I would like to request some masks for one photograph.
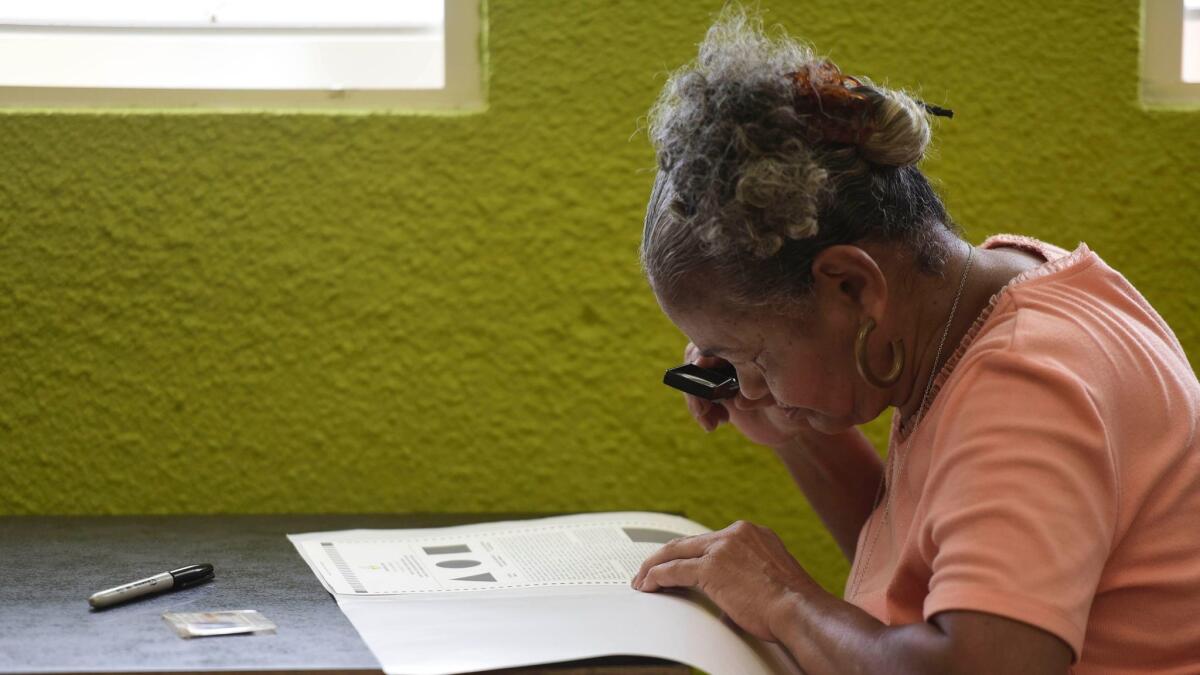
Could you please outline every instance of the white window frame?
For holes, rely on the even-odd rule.
[[[1183,80],[1183,48],[1185,13],[1184,0],[1144,0],[1142,20],[1141,78],[1140,95],[1144,107],[1200,108],[1200,82],[1187,82]]]
[[[234,112],[268,110],[272,112],[313,111],[477,112],[485,109],[484,49],[486,0],[444,0],[444,73],[415,73],[405,79],[404,88],[381,89],[332,86],[320,89],[252,88],[199,89],[195,88],[116,88],[77,86],[0,86],[0,109],[63,109],[171,111]],[[337,58],[357,58],[364,68],[380,67],[369,58],[384,51],[367,44],[360,47],[352,43],[360,36],[375,44],[388,39],[386,31],[342,30],[334,27],[327,33],[337,38],[329,41],[352,45],[348,56],[332,55]],[[203,29],[168,28],[162,32],[179,36],[203,36]],[[60,31],[94,39],[87,27]],[[385,48],[394,54],[399,41],[415,39],[397,30],[397,44]],[[271,32],[271,39],[286,39],[288,31]],[[138,28],[137,32],[145,36],[147,29]],[[0,25],[0,41],[4,31]],[[163,39],[151,34],[151,39]]]

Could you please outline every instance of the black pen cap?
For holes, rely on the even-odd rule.
[[[174,586],[177,587],[198,583],[212,578],[214,574],[214,569],[212,565],[206,563],[183,567],[169,572],[174,581]]]

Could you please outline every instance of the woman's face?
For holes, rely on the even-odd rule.
[[[745,397],[762,405],[778,405],[788,410],[788,418],[806,422],[818,431],[829,434],[839,433],[875,418],[879,411],[872,414],[856,389],[861,380],[855,370],[853,346],[857,322],[844,308],[823,305],[818,297],[817,311],[809,313],[812,319],[778,315],[770,312],[728,313],[711,301],[700,301],[687,308],[662,307],[669,318],[703,353],[728,361],[736,368],[741,391]]]

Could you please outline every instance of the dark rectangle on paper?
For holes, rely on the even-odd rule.
[[[639,543],[655,543],[664,544],[674,539],[683,536],[679,533],[656,529],[646,528],[626,527],[622,528],[632,542]]]
[[[468,545],[447,545],[445,546],[429,546],[423,547],[424,552],[429,555],[452,554],[471,553],[470,549]]]

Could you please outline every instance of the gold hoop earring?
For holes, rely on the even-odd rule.
[[[874,387],[882,389],[889,387],[897,382],[904,367],[903,339],[892,340],[891,344],[893,362],[890,370],[887,375],[881,378],[872,372],[867,361],[866,347],[869,334],[875,329],[876,325],[874,318],[868,316],[861,326],[857,335],[855,346],[856,366],[861,377]]]

